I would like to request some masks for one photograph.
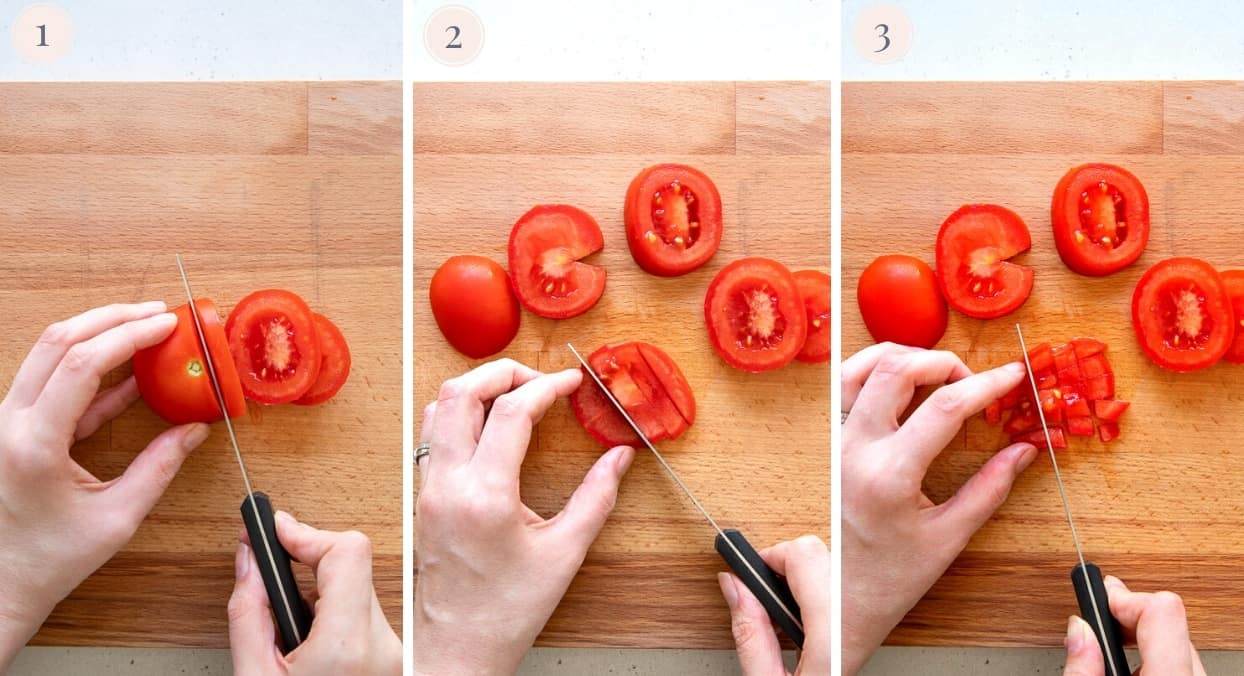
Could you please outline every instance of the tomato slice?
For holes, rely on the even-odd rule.
[[[626,195],[624,218],[628,245],[636,263],[647,272],[660,276],[678,276],[700,267],[712,257],[719,247],[723,232],[721,199],[715,186],[708,176],[693,167],[679,164],[661,164],[642,170],[630,183]]]
[[[1022,219],[1007,208],[990,204],[964,205],[950,215],[942,225],[937,237],[936,254],[936,272],[943,295],[951,306],[968,316],[985,319],[1003,316],[1020,307],[1028,297],[1032,289],[1034,273],[1031,268],[1007,262],[1011,258],[1031,247],[1030,235]]]
[[[336,325],[324,316],[313,312],[313,320],[317,334],[321,353],[321,363],[318,376],[308,391],[293,403],[299,405],[316,405],[324,402],[335,396],[347,380],[351,364],[350,352],[344,336]]]
[[[1234,325],[1234,339],[1223,359],[1229,362],[1239,364],[1244,362],[1244,271],[1238,270],[1232,270],[1221,273],[1221,278],[1224,284],[1231,306]]]
[[[538,315],[550,318],[568,318],[584,313],[598,301],[605,288],[606,272],[603,268],[579,262],[585,257],[602,249],[604,245],[603,236],[597,223],[589,214],[575,207],[566,205],[539,205],[526,212],[515,224],[511,232],[508,248],[509,273],[518,299],[528,309]]]
[[[693,423],[695,415],[695,401],[689,385],[672,359],[658,348],[647,343],[634,341],[615,345],[605,345],[588,356],[589,364],[648,438],[653,442],[678,437]],[[638,445],[642,442],[591,378],[585,374],[584,382],[571,396],[571,407],[582,426],[596,439],[607,446]]]
[[[1225,285],[1215,269],[1206,262],[1193,258],[1172,258],[1157,263],[1142,276],[1135,289],[1132,301],[1132,319],[1134,329],[1143,351],[1155,364],[1174,371],[1185,372],[1208,367],[1223,357],[1233,344],[1235,331],[1231,303]]]
[[[1055,243],[1061,258],[1070,269],[1083,275],[1100,276],[1111,274],[1133,263],[1144,252],[1149,234],[1149,207],[1147,195],[1141,182],[1127,170],[1111,164],[1091,163],[1072,168],[1060,181],[1054,191],[1051,212]]]
[[[831,328],[830,324],[831,312],[830,289],[831,280],[828,274],[814,270],[801,270],[792,274],[806,310],[808,329],[808,334],[802,349],[795,357],[799,361],[807,363],[818,363],[828,361],[830,356]]]
[[[778,368],[787,364],[803,349],[808,329],[806,309],[800,297],[794,277],[784,265],[770,259],[754,257],[737,260],[724,267],[711,282],[706,295],[704,310],[709,337],[718,355],[728,364],[744,371],[759,372]]]
[[[636,345],[640,356],[656,376],[662,387],[687,425],[694,424],[696,413],[696,402],[685,377],[677,365],[669,355],[660,349],[650,344],[636,341]]]
[[[289,291],[272,289],[254,292],[243,298],[230,314],[226,324],[229,346],[238,369],[243,390],[247,398],[260,403],[275,404],[292,402],[306,394],[317,380],[322,360],[318,334],[311,311],[300,297]]]
[[[1117,421],[1130,405],[1128,401],[1118,400],[1100,400],[1094,402],[1094,413],[1099,419],[1107,421]]]
[[[208,371],[189,303],[173,310],[178,322],[171,335],[159,344],[137,351],[133,358],[133,371],[140,394],[150,408],[168,422],[177,425],[195,422],[214,422],[224,419]],[[231,419],[245,413],[246,407],[242,386],[229,347],[225,331],[214,303],[208,298],[195,299],[200,323]]]

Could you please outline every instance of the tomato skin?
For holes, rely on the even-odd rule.
[[[226,328],[230,348],[247,398],[258,403],[271,404],[289,403],[303,397],[317,380],[322,359],[312,311],[299,296],[287,290],[269,289],[254,292],[243,298],[229,315]]]
[[[480,256],[463,255],[450,257],[437,269],[432,278],[429,291],[429,298],[433,314],[439,328],[446,339],[457,351],[473,359],[481,359],[495,354],[505,349],[517,334],[520,323],[520,310],[506,271],[491,259]]]
[[[932,270],[920,259],[903,255],[885,255],[874,260],[862,273],[857,286],[857,301],[866,327],[876,342],[891,342],[930,349],[944,336],[948,321],[948,309]]]
[[[1221,277],[1228,295],[1231,306],[1234,325],[1234,338],[1223,359],[1231,363],[1240,364],[1244,363],[1244,271],[1238,270],[1221,272]]]
[[[803,363],[822,363],[830,360],[831,350],[831,280],[828,274],[815,270],[802,270],[792,273],[801,298],[804,304],[807,316],[808,332],[804,346],[795,358]]]
[[[140,394],[150,408],[168,422],[177,425],[195,422],[215,422],[223,419],[199,341],[190,306],[186,304],[173,310],[178,322],[172,334],[159,344],[137,351],[133,358],[133,371]],[[246,412],[246,406],[241,384],[215,304],[209,298],[194,300],[230,418],[235,418]]]
[[[321,404],[335,396],[347,380],[351,364],[351,356],[344,336],[338,327],[326,317],[317,313],[312,313],[321,353],[321,364],[317,378],[308,391],[292,404],[308,406]]]
[[[1074,271],[1085,276],[1104,276],[1125,268],[1140,257],[1147,245],[1150,227],[1148,195],[1138,178],[1123,168],[1106,163],[1089,163],[1072,168],[1061,178],[1054,191],[1051,207],[1051,218],[1056,247],[1063,262]],[[1106,246],[1085,230],[1096,229],[1085,224],[1081,215],[1084,210],[1096,214],[1093,202],[1108,199],[1112,193],[1122,200],[1118,205],[1123,207],[1122,218],[1116,219],[1125,223],[1124,236],[1120,242],[1115,228],[1116,206],[1107,208],[1106,234],[1111,237],[1111,246]],[[1100,191],[1099,186],[1103,181],[1109,186],[1110,194]]]
[[[586,358],[589,364],[649,439],[653,442],[680,437],[695,420],[695,400],[690,387],[682,373],[667,354],[655,346],[638,340],[614,345],[604,345]],[[641,446],[642,442],[589,375],[585,373],[581,386],[570,395],[571,408],[579,422],[592,437],[607,447],[622,445]]]
[[[704,304],[705,319],[710,340],[717,354],[729,365],[748,372],[760,372],[779,368],[789,363],[802,349],[807,337],[807,314],[792,273],[784,265],[770,259],[755,257],[736,260],[720,270],[709,285]]]
[[[1132,303],[1133,328],[1144,353],[1157,365],[1176,372],[1187,372],[1208,367],[1220,360],[1230,348],[1234,339],[1234,319],[1226,287],[1215,269],[1200,259],[1176,257],[1159,262],[1146,271],[1135,288]],[[1196,306],[1195,312],[1177,312],[1175,319],[1186,315],[1199,317],[1196,337],[1189,338],[1186,332],[1163,320],[1163,309],[1185,297]],[[1196,301],[1197,297],[1204,297],[1204,302]],[[1205,332],[1205,323],[1209,323],[1209,331]],[[1175,334],[1168,338],[1173,329]]]
[[[716,187],[708,176],[693,167],[679,164],[660,164],[643,169],[628,186],[624,210],[624,219],[628,246],[636,263],[648,273],[659,276],[679,276],[700,267],[712,257],[718,249],[723,233],[721,199]],[[665,213],[682,215],[684,203],[687,214],[686,222],[660,223],[654,212],[659,209]],[[699,226],[692,231],[689,222],[696,222]],[[680,244],[674,237],[691,244]],[[677,192],[668,188],[677,184]],[[661,202],[655,200],[659,194]]]
[[[537,205],[521,216],[512,228],[508,248],[509,272],[514,291],[522,305],[539,316],[556,319],[569,318],[586,312],[599,300],[605,289],[606,273],[604,268],[579,262],[585,257],[604,248],[603,235],[596,221],[583,210],[567,205]]]
[[[1034,273],[1031,268],[1008,262],[1010,258],[1029,249],[1031,245],[1030,235],[1022,219],[1010,209],[992,204],[974,204],[961,206],[943,222],[936,240],[936,273],[940,290],[950,306],[970,317],[985,319],[1001,317],[1019,308],[1027,299],[1032,289]]]

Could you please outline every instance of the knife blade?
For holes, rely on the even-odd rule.
[[[770,617],[799,648],[803,647],[805,636],[800,610],[786,581],[769,567],[738,529],[722,529],[629,414],[580,353],[568,342],[568,347],[583,368],[626,421],[683,493],[716,532],[715,549],[732,570],[763,605]]]
[[[289,555],[276,536],[274,515],[270,500],[266,494],[253,490],[215,367],[180,253],[177,253],[176,261],[187,296],[191,315],[209,379],[225,424],[246,491],[240,510],[258,562],[261,574],[278,627],[284,653],[287,654],[303,642],[310,630],[311,618],[310,610],[300,595]]]
[[[1117,620],[1110,612],[1107,594],[1100,569],[1094,564],[1085,560],[1060,471],[1054,451],[1040,396],[1021,328],[1018,322],[1015,326],[1042,428],[1053,467],[1057,484],[1079,563],[1072,569],[1071,577],[1082,617],[1093,622],[1092,627],[1102,652],[1104,661],[1111,676],[1130,676],[1131,672],[1123,649],[1122,630]]]

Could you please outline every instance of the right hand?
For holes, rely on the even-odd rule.
[[[1132,592],[1119,579],[1107,575],[1104,579],[1110,610],[1128,636],[1134,637],[1138,646],[1142,665],[1136,673],[1142,676],[1206,676],[1206,672],[1190,639],[1186,615],[1182,599],[1172,592],[1144,593]],[[1067,657],[1064,676],[1106,676],[1105,666],[1100,646],[1089,624],[1077,616],[1070,616],[1065,642]]]

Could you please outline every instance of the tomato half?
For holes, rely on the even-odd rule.
[[[828,274],[814,270],[801,270],[792,274],[806,310],[808,331],[804,346],[795,358],[806,363],[821,363],[829,360],[831,341],[831,309],[830,292],[831,280]]]
[[[133,371],[140,394],[153,411],[172,424],[182,424],[194,422],[215,422],[223,419],[200,344],[190,305],[186,304],[173,310],[178,322],[172,334],[159,344],[137,351],[133,358]],[[245,413],[246,407],[243,391],[223,327],[214,303],[210,299],[202,298],[195,301],[201,326],[231,419]]]
[[[709,338],[719,356],[731,366],[750,372],[768,371],[786,365],[801,351],[806,340],[808,326],[806,310],[793,275],[785,266],[773,260],[756,257],[737,260],[724,267],[713,279],[707,291],[704,308]]]
[[[1001,206],[989,204],[963,205],[942,223],[936,241],[936,272],[940,288],[950,306],[968,316],[984,319],[1000,317],[1013,311],[1023,304],[1031,292],[1034,274],[1031,268],[1007,262],[1011,258],[1031,247],[1031,239],[1026,226],[1017,214]]]
[[[692,167],[679,164],[661,164],[642,170],[631,182],[627,191],[624,214],[628,245],[636,263],[647,272],[661,276],[677,276],[698,268],[710,259],[718,249],[722,236],[722,210],[720,196],[713,182],[703,173]]]
[[[687,381],[672,359],[663,351],[648,343],[632,341],[616,345],[605,345],[588,356],[588,363],[648,438],[653,441],[677,438],[695,421],[695,400]],[[583,383],[570,397],[572,409],[580,423],[596,439],[607,446],[626,444],[634,446],[642,443],[629,425],[586,373]]]
[[[1223,359],[1229,362],[1239,364],[1244,362],[1244,271],[1236,270],[1221,272],[1221,278],[1223,282],[1231,305],[1234,333],[1234,339]]]
[[[226,325],[229,346],[238,369],[243,390],[247,398],[260,403],[273,404],[292,402],[306,394],[317,380],[322,360],[318,335],[311,310],[299,296],[286,290],[260,290],[245,296],[231,312]]]
[[[931,349],[945,333],[948,321],[948,309],[932,270],[921,260],[906,255],[887,255],[876,258],[862,273],[857,286],[857,298],[863,322],[876,342],[891,342]]]
[[[508,249],[509,270],[514,289],[523,306],[540,316],[551,318],[567,318],[584,313],[597,302],[605,288],[606,273],[603,268],[579,262],[585,257],[604,248],[603,236],[597,223],[589,214],[575,207],[566,205],[538,205],[527,212],[516,222],[511,232]]]
[[[308,391],[292,403],[299,405],[316,405],[324,402],[335,396],[347,380],[351,364],[351,356],[344,336],[338,327],[323,315],[312,313],[321,353],[321,363],[318,376]]]
[[[1206,262],[1192,258],[1171,258],[1155,264],[1140,279],[1133,294],[1132,305],[1133,326],[1143,351],[1155,364],[1174,371],[1185,372],[1207,367],[1222,359],[1234,341],[1234,320],[1227,290],[1216,270]]]
[[[446,340],[459,352],[474,359],[485,358],[501,351],[516,337],[520,322],[520,310],[508,276],[500,265],[486,257],[465,255],[448,258],[437,270],[431,280],[429,295],[433,316]]]
[[[1147,244],[1150,228],[1148,198],[1143,186],[1135,176],[1123,168],[1110,164],[1093,163],[1077,166],[1066,173],[1056,186],[1052,200],[1051,213],[1055,243],[1061,258],[1070,269],[1083,275],[1100,276],[1111,274],[1131,264],[1142,254]]]

